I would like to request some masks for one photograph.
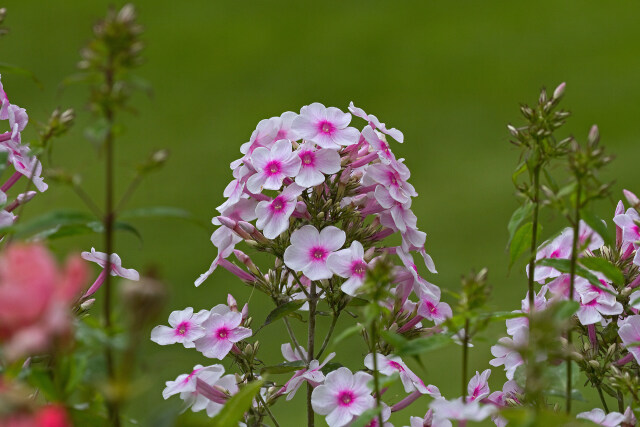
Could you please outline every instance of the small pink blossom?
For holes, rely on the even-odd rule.
[[[292,233],[290,240],[291,244],[285,251],[284,256],[284,263],[290,268],[295,271],[302,271],[305,276],[312,280],[329,279],[333,274],[327,265],[327,259],[331,253],[336,251],[342,247],[346,238],[345,232],[333,226],[325,227],[320,233],[313,225],[306,225]]]
[[[113,253],[110,257],[110,264],[111,270],[110,274],[113,276],[119,276],[130,280],[137,281],[139,280],[139,273],[134,269],[123,268],[121,260],[117,254]],[[92,247],[90,252],[82,252],[81,257],[88,261],[97,263],[101,268],[106,268],[107,261],[107,257],[106,253],[98,252]]]
[[[411,198],[418,195],[413,186],[407,182],[410,176],[409,170],[403,163],[398,163],[398,168],[392,168],[391,166],[383,164],[374,164],[368,167],[363,178],[363,185],[370,185],[379,184],[388,192],[392,199],[401,204],[408,202]]]
[[[522,365],[524,362],[518,350],[523,348],[527,345],[528,337],[528,328],[518,328],[512,338],[507,337],[503,337],[498,340],[498,344],[491,347],[491,353],[495,358],[489,361],[489,364],[494,367],[503,366],[506,372],[507,379],[512,380],[518,366]]]
[[[386,134],[392,137],[401,144],[404,140],[404,136],[402,132],[395,128],[387,129],[385,123],[381,123],[375,115],[371,114],[367,114],[363,109],[356,107],[351,101],[348,110],[354,115],[363,119],[367,121],[372,128],[377,129]]]
[[[380,215],[381,224],[394,230],[402,233],[406,233],[408,229],[412,228],[417,229],[417,218],[411,210],[411,199],[404,203],[400,203],[392,197],[388,189],[379,185],[375,191],[375,199],[384,210]]]
[[[326,415],[326,421],[329,427],[341,427],[348,424],[354,416],[358,416],[371,407],[374,399],[368,386],[369,381],[372,380],[372,376],[364,372],[359,371],[354,375],[348,368],[342,367],[327,375],[324,384],[317,387],[313,390],[312,397],[312,406],[314,411],[321,415]]]
[[[25,109],[19,107],[15,105],[10,105],[8,109],[8,117],[11,130],[12,134],[11,139],[16,142],[20,143],[20,132],[22,132],[26,126],[28,122],[28,116]]]
[[[630,245],[634,248],[638,248],[640,244],[640,216],[634,208],[629,208],[625,213],[616,215],[613,220],[616,225],[622,229],[622,237],[621,247],[624,253]]]
[[[607,427],[618,427],[625,420],[625,416],[622,414],[617,412],[613,412],[605,413],[601,408],[596,408],[590,411],[579,413],[576,418],[589,420],[596,424]]]
[[[326,148],[315,150],[312,143],[307,142],[302,144],[296,152],[301,161],[301,167],[295,179],[296,183],[306,188],[316,186],[325,182],[325,175],[331,175],[340,171],[340,155],[336,150]]]
[[[162,393],[165,400],[176,394],[184,392],[196,392],[196,381],[199,375],[205,372],[213,373],[219,377],[221,377],[224,372],[224,367],[221,365],[213,365],[205,367],[201,365],[196,365],[190,374],[180,374],[174,381],[166,381],[166,386]]]
[[[256,224],[257,228],[263,231],[264,236],[269,239],[274,239],[289,228],[289,219],[297,206],[297,200],[304,188],[294,183],[284,189],[280,194],[270,201],[262,201],[258,203],[255,211],[258,218]]]
[[[378,133],[369,126],[367,126],[362,130],[362,135],[365,140],[373,150],[383,164],[390,165],[395,168],[399,163],[394,154],[390,149],[389,145],[383,135]]]
[[[385,356],[379,353],[376,353],[376,359],[378,371],[383,375],[390,376],[395,373],[399,374],[401,382],[402,382],[405,392],[410,393],[418,390],[421,394],[430,394],[429,390],[421,379],[412,371],[408,367],[400,357],[396,356]],[[373,354],[370,353],[365,357],[364,364],[368,369],[373,370]]]
[[[436,399],[431,402],[429,406],[434,412],[434,418],[464,421],[481,421],[495,413],[497,409],[492,405],[480,405],[478,401],[463,402],[461,398],[449,401],[444,399]]]
[[[433,285],[428,287],[422,286],[419,288],[417,293],[419,300],[417,314],[428,320],[434,321],[435,325],[439,325],[447,319],[452,317],[452,309],[448,304],[440,301],[441,290],[436,286]]]
[[[627,347],[627,349],[635,358],[638,363],[640,363],[640,345],[637,344],[640,343],[640,315],[633,315],[621,320],[618,324],[619,327],[618,332],[623,344]]]
[[[312,360],[309,364],[308,368],[296,371],[290,380],[284,385],[284,393],[288,393],[286,400],[292,400],[300,386],[306,381],[313,386],[320,384],[325,381],[325,377],[321,369],[331,360],[335,357],[335,353],[330,353],[325,359],[321,365],[318,360]]]
[[[333,253],[327,258],[327,266],[334,274],[347,279],[341,286],[341,290],[345,293],[351,296],[355,296],[358,290],[364,282],[368,266],[364,259],[364,250],[362,244],[357,241],[353,241],[350,247]]]
[[[488,397],[490,393],[490,389],[488,384],[488,380],[491,374],[491,370],[487,368],[481,375],[477,370],[475,375],[472,377],[468,384],[467,391],[467,402],[480,401],[486,397]]]
[[[524,315],[506,320],[507,333],[510,335],[514,335],[517,330],[522,327],[528,328],[529,324],[529,317]],[[548,288],[545,284],[534,297],[534,311],[538,312],[545,309],[547,304],[547,300],[545,296],[548,290]],[[522,309],[520,310],[513,311],[513,313],[530,313],[528,291],[526,297],[521,302]]]
[[[243,322],[243,317],[241,313],[232,311],[225,305],[221,304],[213,308],[208,319],[203,322],[202,326],[205,330],[204,336],[194,341],[196,350],[200,351],[205,356],[222,360],[231,350],[235,343],[252,336],[252,330],[239,325]]]
[[[623,193],[629,204],[633,206],[637,206],[640,205],[640,199],[632,192],[628,190],[624,189]]]
[[[610,316],[621,314],[623,310],[622,304],[617,301],[615,295],[617,293],[612,286],[601,280],[602,287],[608,289],[611,293],[607,292],[587,282],[580,282],[576,289],[580,297],[580,307],[577,313],[578,318],[581,324],[586,325],[594,324],[603,320],[603,315]]]
[[[296,176],[300,168],[301,161],[297,154],[292,151],[292,145],[290,141],[282,139],[276,142],[271,149],[263,147],[256,148],[251,155],[251,161],[256,173],[247,180],[247,189],[252,193],[261,193],[263,189],[278,190],[282,185],[284,178]]]
[[[263,147],[269,148],[275,140],[277,133],[278,135],[277,121],[270,119],[264,119],[259,122],[256,128],[252,133],[249,141],[241,146],[240,150],[242,154],[247,154],[251,155],[256,148]]]
[[[300,115],[293,120],[292,129],[296,132],[298,137],[314,142],[322,148],[337,149],[341,146],[347,146],[357,143],[360,134],[358,130],[352,127],[348,127],[352,116],[348,113],[343,113],[340,109],[333,107],[326,108],[323,104],[318,103],[314,103],[301,108]]]
[[[151,332],[151,340],[161,345],[165,345],[177,343],[183,344],[185,348],[191,348],[195,347],[193,341],[205,335],[205,330],[201,324],[209,317],[210,313],[208,310],[202,310],[198,313],[194,313],[192,306],[185,309],[180,311],[173,311],[169,317],[169,323],[171,327],[160,325],[155,327]]]
[[[301,347],[297,348],[292,347],[290,343],[286,343],[281,345],[281,352],[286,361],[290,362],[301,361],[306,361],[308,357],[305,349]]]

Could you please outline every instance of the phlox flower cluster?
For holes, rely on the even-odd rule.
[[[29,118],[25,109],[10,102],[0,80],[0,121],[7,121],[10,129],[0,134],[0,153],[6,154],[6,160],[14,171],[0,187],[0,228],[11,226],[16,219],[14,212],[17,207],[30,201],[37,193],[33,191],[19,194],[10,202],[6,193],[24,176],[32,181],[35,188],[41,192],[47,190],[48,186],[41,177],[42,165],[32,153],[28,144],[22,142],[21,133],[27,125]]]

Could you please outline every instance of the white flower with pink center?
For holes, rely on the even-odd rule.
[[[640,363],[640,345],[637,344],[640,343],[640,315],[633,315],[621,320],[618,324],[619,327],[618,332],[623,344],[627,347],[627,349],[635,358],[638,363]]]
[[[279,190],[285,177],[295,177],[299,171],[301,161],[297,154],[292,152],[292,143],[288,140],[280,140],[275,143],[271,149],[263,147],[256,148],[251,155],[251,162],[257,173],[248,178],[246,186],[251,193],[260,193],[262,189]]]
[[[313,225],[306,225],[292,233],[290,240],[291,244],[285,251],[284,256],[284,262],[288,267],[297,272],[301,272],[311,280],[329,279],[334,275],[327,265],[327,260],[330,255],[342,247],[346,239],[345,232],[333,226],[325,227],[320,233]]]
[[[385,356],[379,353],[376,353],[376,359],[378,371],[383,375],[390,376],[395,373],[399,374],[402,383],[406,392],[409,393],[416,391],[418,391],[423,394],[430,394],[429,390],[421,379],[412,371],[408,367],[399,356]],[[365,357],[364,364],[368,369],[373,370],[373,354],[370,353]]]
[[[314,142],[318,145],[323,148],[337,149],[341,146],[347,146],[357,143],[361,133],[356,129],[348,126],[351,120],[351,114],[342,112],[340,109],[333,107],[326,108],[323,104],[318,103],[314,103],[310,105],[302,107],[300,115],[293,120],[292,128],[296,133],[299,138]]]
[[[231,350],[236,343],[251,336],[252,330],[241,326],[243,315],[238,312],[230,311],[228,306],[221,304],[211,309],[209,318],[201,324],[205,331],[204,336],[194,341],[195,348],[205,356],[222,360]]]
[[[362,244],[357,241],[353,241],[350,247],[347,249],[340,250],[330,255],[327,260],[327,265],[334,274],[347,279],[341,286],[341,290],[345,293],[351,296],[355,296],[358,290],[364,282],[368,266],[364,259],[364,250]]]
[[[490,395],[490,389],[488,384],[488,380],[491,374],[491,370],[487,368],[481,375],[477,370],[475,375],[471,379],[468,384],[467,391],[467,402],[475,401],[476,400],[480,401],[486,397]]]
[[[441,291],[437,286],[433,285],[429,286],[420,286],[417,293],[419,300],[417,314],[428,320],[432,321],[437,325],[439,325],[447,319],[452,317],[452,309],[448,304],[440,301]]]
[[[301,160],[301,166],[297,176],[295,178],[296,183],[306,188],[316,186],[325,182],[325,175],[329,175],[334,174],[340,171],[340,156],[336,150],[323,148],[315,151],[313,143],[302,143],[296,152]]]
[[[625,421],[625,416],[618,412],[613,412],[605,413],[605,411],[599,408],[596,408],[592,410],[587,412],[583,412],[576,415],[576,418],[589,420],[598,425],[609,427],[616,427],[620,426],[623,421]]]
[[[623,313],[623,307],[621,303],[617,302],[615,295],[617,293],[612,286],[601,280],[602,287],[611,291],[607,292],[587,282],[581,282],[575,287],[580,297],[580,301],[581,305],[577,313],[578,318],[581,324],[586,325],[594,324],[603,320],[603,315],[611,316]]]
[[[382,164],[374,164],[368,167],[363,178],[363,184],[366,185],[380,184],[389,194],[394,200],[402,204],[408,202],[410,198],[418,195],[414,188],[407,180],[410,176],[409,169],[403,164],[399,162],[397,170],[388,165]]]
[[[353,417],[361,414],[366,410],[372,407],[374,403],[374,399],[368,386],[368,382],[372,380],[372,376],[364,372],[358,372],[354,375],[348,368],[342,367],[327,375],[324,384],[317,387],[313,390],[311,401],[313,410],[320,415],[326,415],[326,421],[329,427],[341,427],[349,423]]]
[[[110,274],[113,276],[119,276],[127,279],[136,281],[139,280],[139,273],[134,269],[123,268],[121,260],[117,254],[113,253],[110,258],[110,266],[111,270]],[[92,246],[91,252],[82,252],[81,255],[85,260],[97,263],[101,268],[106,268],[107,260],[107,255],[108,254],[96,251]]]
[[[296,207],[298,198],[304,189],[304,188],[294,183],[287,187],[277,196],[272,200],[259,202],[255,210],[257,217],[256,225],[258,229],[262,230],[265,237],[273,240],[289,228],[289,219]]]
[[[207,310],[202,310],[198,313],[194,313],[192,306],[180,311],[173,311],[169,317],[169,327],[163,325],[155,326],[151,332],[151,340],[160,345],[165,345],[177,343],[183,344],[185,348],[191,348],[195,347],[193,341],[205,335],[205,329],[200,325],[208,318],[211,313]]]
[[[570,234],[565,230],[560,235],[550,242],[543,243],[536,253],[536,261],[545,258],[555,258],[566,259],[571,256],[572,246],[572,233]],[[553,267],[543,266],[536,266],[534,269],[534,280],[541,283],[546,279],[558,277],[561,273]],[[528,264],[525,269],[528,276],[529,270]]]
[[[255,149],[261,147],[270,147],[275,140],[278,130],[277,126],[278,124],[275,120],[269,119],[263,119],[258,124],[256,128],[252,133],[249,141],[241,146],[240,150],[242,154],[252,154]]]
[[[363,129],[362,134],[365,140],[378,156],[378,157],[383,164],[390,165],[395,168],[399,163],[394,154],[389,147],[389,145],[383,135],[378,133],[370,127],[368,126]]]
[[[370,126],[390,136],[400,143],[403,143],[404,139],[404,136],[402,132],[395,128],[387,129],[385,123],[381,123],[377,117],[372,114],[368,114],[362,109],[357,107],[350,101],[349,110],[352,114],[365,120],[369,123]]]
[[[274,120],[275,128],[277,129],[277,133],[274,140],[288,139],[293,141],[299,139],[296,132],[292,129],[292,125],[293,121],[299,114],[289,111],[283,113],[280,117],[275,117],[270,120]]]

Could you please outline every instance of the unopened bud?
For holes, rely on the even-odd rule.
[[[509,131],[512,135],[517,137],[519,134],[518,130],[513,126],[511,125],[507,125],[507,127]]]
[[[234,297],[230,294],[228,294],[227,299],[227,305],[228,305],[230,310],[233,311],[237,312],[238,310],[238,308],[237,303]]]
[[[566,85],[566,84],[567,83],[563,82],[554,90],[553,95],[553,99],[557,100],[561,99],[565,91]]]
[[[598,143],[600,138],[599,134],[599,130],[597,125],[593,125],[590,130],[588,137],[588,140],[590,144],[594,145]]]
[[[640,204],[640,200],[635,194],[628,190],[624,189],[623,192],[624,195],[629,204],[633,206],[637,206]]]
[[[591,367],[595,369],[599,369],[600,368],[600,364],[595,360],[589,360],[588,362]]]
[[[322,220],[324,219],[325,215],[325,213],[323,212],[319,212],[316,217],[317,219]]]
[[[247,319],[248,313],[249,308],[247,303],[246,302],[241,311],[243,321],[246,320],[247,320],[247,326],[251,323],[250,320],[252,319]]]
[[[81,306],[80,306],[83,311],[86,311],[90,309],[96,301],[95,298],[90,298],[82,303]]]
[[[254,352],[251,344],[247,344],[243,352],[245,356],[250,357],[252,357]]]

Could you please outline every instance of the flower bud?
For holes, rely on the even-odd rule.
[[[635,194],[628,190],[624,189],[623,192],[624,195],[629,204],[635,207],[636,207],[640,204],[640,200],[638,198]]]
[[[566,84],[567,83],[563,82],[554,90],[553,94],[553,98],[554,100],[558,100],[561,99],[565,91],[566,85]]]
[[[594,145],[598,143],[600,137],[599,134],[599,130],[597,125],[593,125],[590,130],[589,134],[588,135],[588,142],[592,145]]]
[[[228,305],[230,310],[236,312],[238,311],[237,301],[235,299],[231,294],[228,294],[227,299],[227,305]]]

